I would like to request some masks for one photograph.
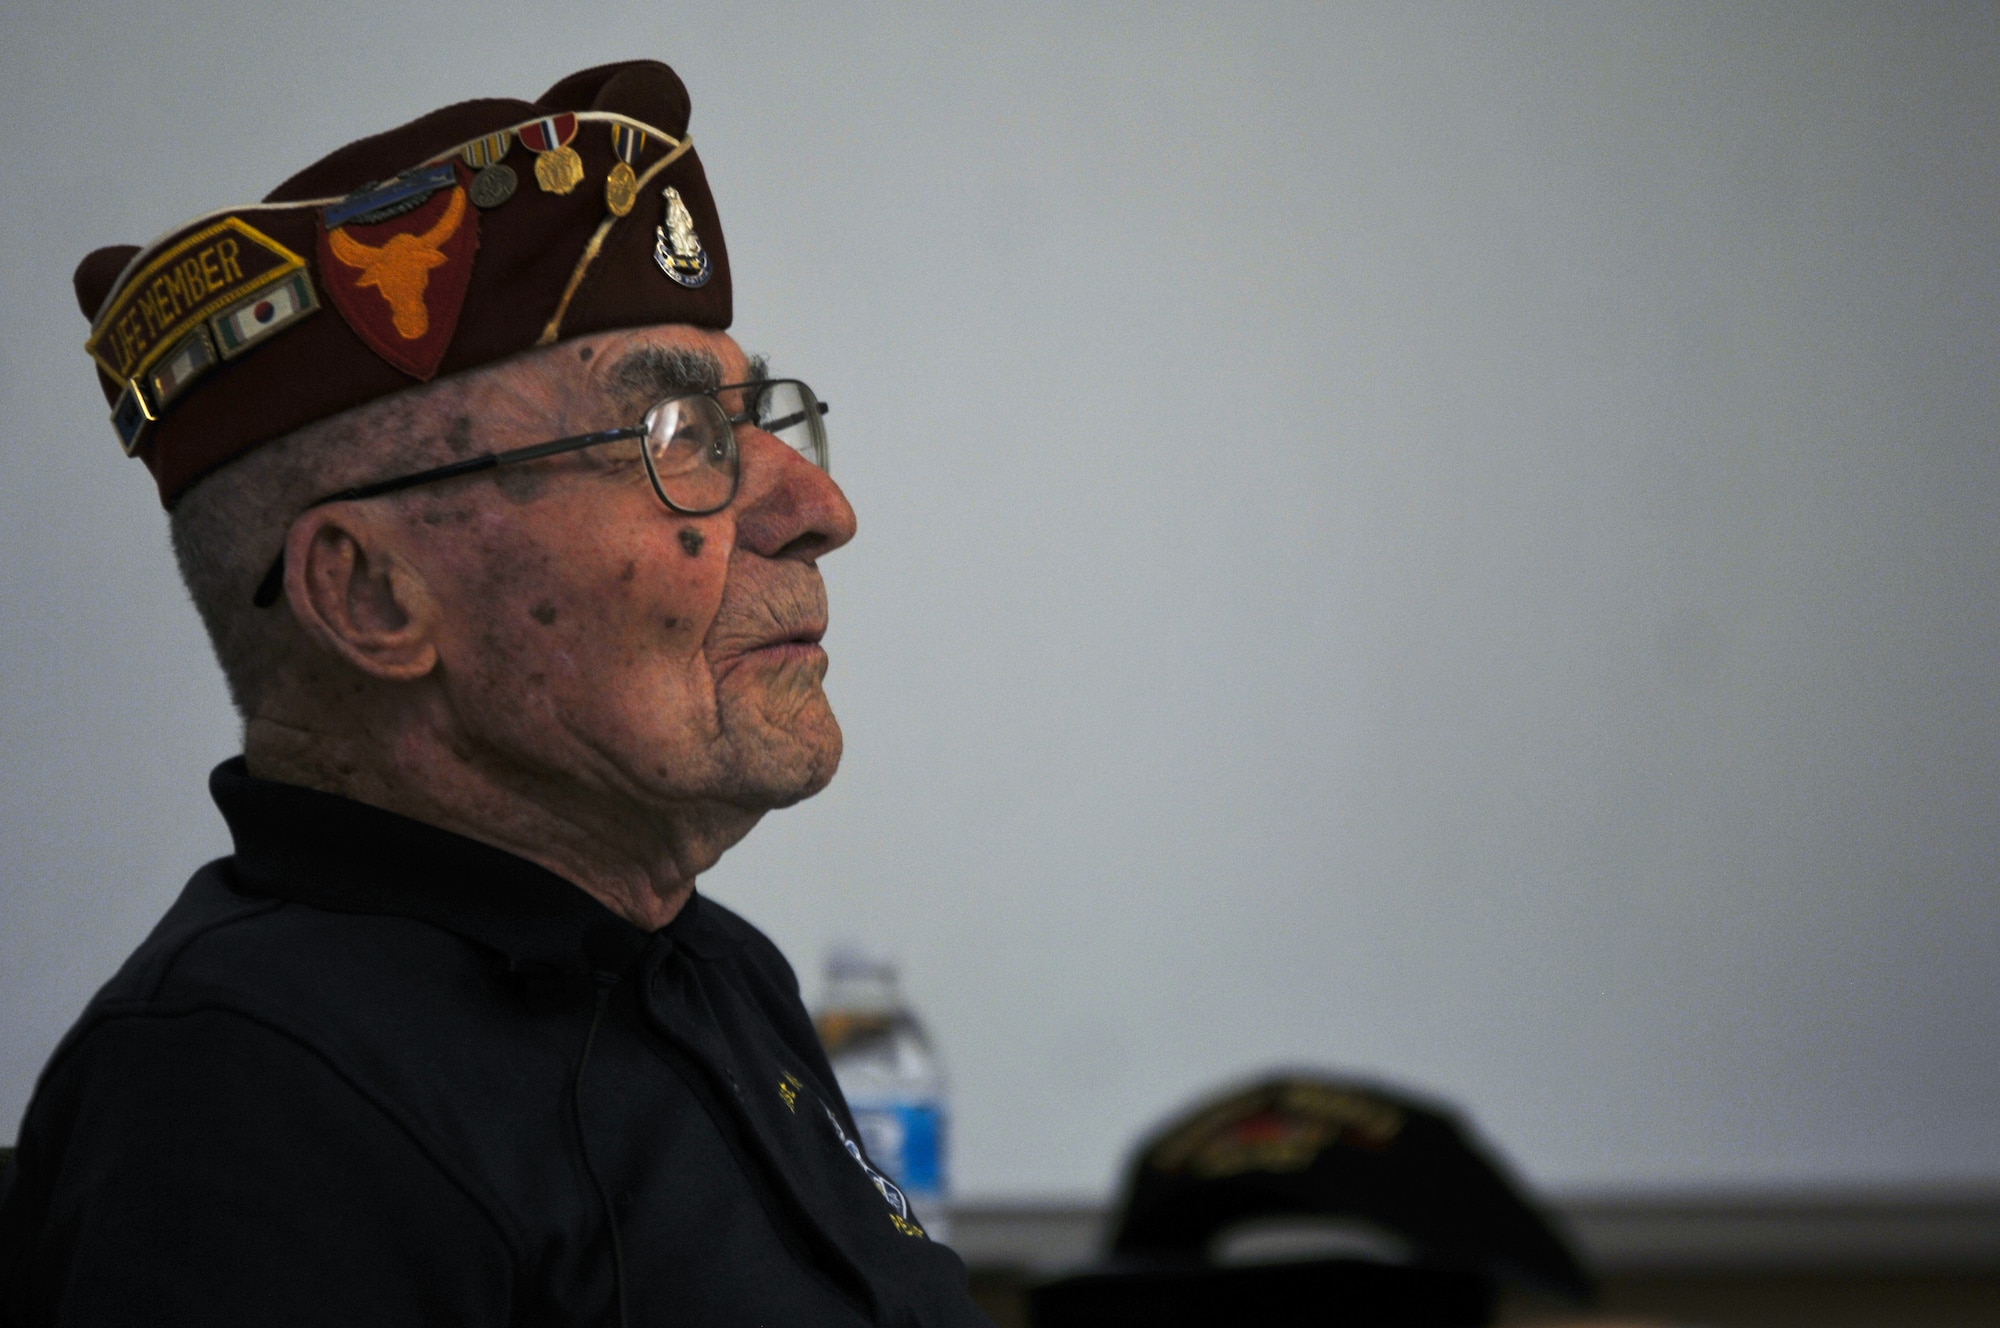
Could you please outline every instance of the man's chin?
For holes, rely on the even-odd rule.
[[[804,704],[771,713],[769,708],[744,722],[725,725],[726,758],[731,768],[721,782],[734,788],[728,801],[747,810],[772,810],[796,804],[826,788],[838,769],[844,746],[842,732],[823,694],[816,687]]]
[[[777,768],[768,770],[762,791],[766,799],[761,805],[773,809],[790,806],[817,794],[829,784],[837,771],[843,750],[840,731],[828,715],[829,732],[816,735],[817,741],[795,743]]]

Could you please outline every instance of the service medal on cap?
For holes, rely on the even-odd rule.
[[[655,261],[667,276],[684,287],[697,288],[707,283],[711,275],[710,258],[695,233],[692,216],[676,188],[670,187],[662,193],[667,207],[664,223],[656,227]]]
[[[537,154],[535,168],[537,182],[544,191],[561,195],[569,194],[583,179],[585,172],[580,156],[568,145],[577,132],[578,121],[575,114],[565,113],[532,122],[521,127],[519,133],[522,142]]]
[[[460,154],[468,166],[477,172],[468,191],[471,199],[479,208],[489,210],[503,204],[512,197],[518,186],[518,178],[513,170],[501,163],[513,143],[513,131],[501,131],[475,140],[465,145]]]
[[[614,152],[618,159],[607,176],[605,187],[606,207],[616,216],[623,217],[631,212],[637,200],[637,177],[634,167],[647,142],[645,132],[628,126],[613,124],[610,129]]]

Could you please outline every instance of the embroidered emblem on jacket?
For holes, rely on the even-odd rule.
[[[827,1119],[844,1150],[850,1155],[882,1196],[888,1206],[891,1223],[904,1235],[927,1238],[927,1233],[914,1219],[907,1197],[895,1183],[868,1162],[859,1146],[848,1135],[831,1108],[821,1104]]]

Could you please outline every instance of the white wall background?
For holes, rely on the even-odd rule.
[[[0,50],[0,1028],[0,1138],[64,1026],[225,835],[203,777],[237,742],[220,683],[173,573],[149,480],[117,452],[85,358],[68,275],[81,254],[259,194],[330,147],[466,95],[531,95],[574,67],[649,53],[683,71],[737,268],[740,334],[835,401],[835,470],[863,516],[860,541],[831,560],[833,693],[850,738],[846,769],[826,796],[770,820],[708,883],[772,932],[811,980],[827,941],[859,936],[896,953],[957,1074],[961,1189],[978,1197],[1102,1193],[1137,1130],[1209,1083],[1280,1061],[1382,1073],[1459,1100],[1536,1181],[1567,1188],[1995,1182],[2000,1164],[2000,21],[1993,6],[990,6],[978,9],[662,4],[8,5]]]

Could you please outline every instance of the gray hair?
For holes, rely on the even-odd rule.
[[[247,722],[257,711],[272,681],[291,663],[300,645],[297,626],[283,607],[253,608],[252,591],[280,549],[292,522],[310,503],[331,492],[403,470],[448,462],[471,452],[471,431],[463,385],[448,381],[397,395],[312,424],[243,455],[203,477],[178,497],[170,516],[171,541],[182,579],[207,631],[236,709]]]

